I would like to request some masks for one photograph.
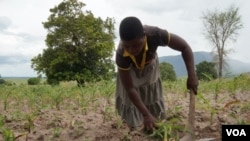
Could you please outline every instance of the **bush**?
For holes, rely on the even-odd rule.
[[[38,85],[39,84],[41,79],[39,78],[30,78],[27,80],[29,86],[30,85]]]
[[[0,84],[5,84],[7,82],[3,79],[0,79]]]

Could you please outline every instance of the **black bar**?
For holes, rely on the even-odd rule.
[[[232,141],[230,140],[237,141],[250,141],[250,125],[222,125],[222,141]]]

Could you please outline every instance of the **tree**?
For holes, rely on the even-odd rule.
[[[174,70],[174,67],[170,64],[166,62],[162,62],[161,64],[160,62],[160,70],[161,78],[162,80],[166,80],[175,81],[177,79],[176,74]]]
[[[212,12],[210,11],[204,14],[202,18],[205,29],[204,32],[206,38],[212,43],[213,47],[214,58],[218,69],[218,77],[221,78],[223,74],[222,71],[224,70],[222,69],[226,67],[226,62],[224,57],[226,57],[232,50],[224,48],[230,43],[231,40],[231,43],[236,41],[238,34],[239,28],[240,30],[243,26],[243,25],[241,21],[241,17],[239,14],[239,8],[237,8],[233,6],[232,5],[229,9],[223,12],[220,12],[216,10]]]
[[[104,79],[109,79],[113,76],[114,70],[114,63],[112,60],[114,49],[114,41],[115,37],[114,30],[114,20],[110,18],[103,20],[99,17],[95,18],[91,11],[87,11],[83,12],[82,9],[85,5],[85,4],[76,0],[65,0],[50,10],[51,14],[46,22],[42,22],[44,27],[48,32],[45,40],[47,47],[42,53],[32,58],[32,68],[40,74],[45,74],[49,84],[57,84],[61,81],[77,80],[78,84],[83,84],[86,82]]]
[[[213,62],[211,62],[203,61],[196,65],[196,72],[199,80],[207,80],[216,79],[217,77],[217,71],[215,67],[217,65]]]

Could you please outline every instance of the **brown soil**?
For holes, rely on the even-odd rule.
[[[141,131],[132,131],[127,127],[125,123],[122,123],[119,117],[114,113],[114,101],[112,98],[108,103],[106,99],[100,98],[84,109],[80,109],[76,106],[72,105],[70,100],[64,101],[69,105],[55,108],[42,108],[36,112],[35,116],[31,116],[30,121],[26,119],[20,118],[24,114],[31,113],[32,108],[27,105],[23,105],[22,109],[22,113],[15,113],[15,108],[8,108],[8,110],[4,110],[2,101],[0,99],[0,109],[1,117],[5,118],[4,127],[11,129],[16,136],[21,136],[16,139],[19,141],[84,141],[143,141],[152,140],[146,134]],[[223,92],[218,95],[218,99],[214,100],[213,94],[202,94],[209,102],[211,109],[209,107],[203,100],[197,97],[196,102],[195,127],[195,134],[197,140],[204,138],[214,138],[213,141],[221,141],[221,124],[236,124],[242,121],[250,123],[250,92],[239,92],[232,96],[228,96],[229,94]],[[169,117],[174,116],[180,118],[183,124],[187,121],[189,99],[188,95],[172,93],[168,93],[166,96],[166,103],[169,113]],[[172,111],[177,106],[181,107],[179,111]],[[1,131],[0,136],[0,140],[3,140],[3,134]],[[14,105],[15,101],[9,104]],[[211,111],[215,113],[211,116]]]

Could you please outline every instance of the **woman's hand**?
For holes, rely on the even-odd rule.
[[[154,128],[158,128],[157,127],[155,123],[154,117],[150,114],[151,115],[144,116],[144,129],[148,132],[149,132],[153,131]]]
[[[195,95],[196,93],[197,95],[198,83],[198,79],[196,75],[191,75],[193,76],[188,76],[187,83],[187,87],[188,89],[193,91]]]

